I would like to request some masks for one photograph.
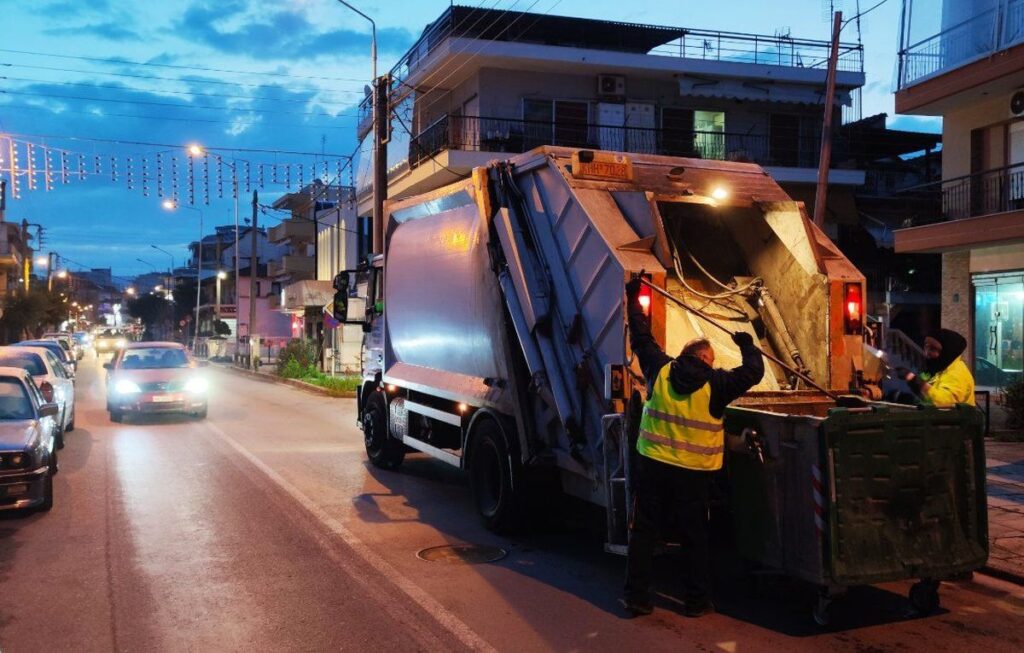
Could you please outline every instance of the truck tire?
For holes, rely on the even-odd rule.
[[[519,486],[522,479],[517,462],[509,454],[509,448],[499,425],[493,419],[485,419],[479,424],[471,435],[473,439],[468,462],[470,482],[477,510],[486,528],[497,533],[510,533],[522,527],[524,519],[524,490]]]
[[[405,453],[404,445],[391,437],[388,426],[387,411],[387,406],[381,393],[375,391],[369,396],[362,418],[364,437],[364,442],[368,458],[373,465],[382,469],[392,470],[398,468],[403,461]]]

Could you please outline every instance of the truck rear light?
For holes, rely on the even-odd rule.
[[[652,291],[648,285],[641,285],[638,297],[638,300],[645,316],[649,316],[652,299]]]
[[[860,283],[846,283],[844,294],[845,320],[845,330],[846,334],[860,334],[862,330],[863,316],[863,300],[862,287]]]
[[[45,401],[49,403],[54,401],[54,389],[51,383],[45,381],[39,385],[39,389]]]

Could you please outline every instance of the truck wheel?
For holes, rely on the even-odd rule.
[[[373,392],[367,401],[367,405],[362,418],[364,437],[364,442],[368,458],[374,466],[382,469],[393,470],[400,466],[404,458],[405,450],[403,445],[390,436],[387,417],[387,407],[383,397],[380,392]]]
[[[473,435],[473,442],[468,462],[470,481],[477,509],[486,527],[495,533],[507,533],[521,527],[523,519],[523,489],[515,486],[523,479],[521,474],[514,480],[513,475],[519,466],[509,457],[509,450],[499,426],[490,418],[478,425]]]

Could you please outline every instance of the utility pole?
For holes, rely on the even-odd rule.
[[[820,157],[814,208],[814,223],[818,227],[823,229],[826,205],[832,140],[832,127],[833,109],[840,34],[842,27],[842,12],[837,10],[834,14],[831,48],[828,64],[824,113],[821,137]]]
[[[249,298],[249,321],[248,332],[250,344],[249,348],[250,368],[255,369],[255,361],[258,356],[259,338],[255,331],[256,317],[256,279],[258,267],[257,249],[258,211],[258,192],[254,188],[252,202],[251,248],[250,257]]]
[[[387,163],[387,143],[389,139],[390,127],[389,102],[390,76],[384,75],[374,79],[373,102],[373,127],[374,137],[372,247],[374,253],[378,254],[383,252],[384,218],[383,206],[388,194]]]

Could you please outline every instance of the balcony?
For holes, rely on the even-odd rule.
[[[767,166],[812,168],[817,166],[820,140],[817,136],[805,138],[772,138],[764,134],[755,134],[607,126],[581,123],[561,124],[500,118],[460,117],[445,115],[410,141],[409,160],[410,168],[414,168],[445,150],[521,153],[542,145],[551,145],[720,160],[751,162]],[[836,142],[834,161],[841,161],[841,142]]]
[[[309,256],[289,255],[285,255],[280,260],[268,262],[268,276],[273,277],[289,276],[294,279],[307,278],[312,278],[314,271],[314,258]]]
[[[274,244],[289,242],[295,243],[312,242],[315,235],[315,226],[313,222],[307,220],[287,219],[276,226],[271,228],[268,232],[268,241]]]
[[[452,6],[422,32],[419,38],[389,72],[394,80],[393,103],[412,92],[409,84],[404,84],[414,75],[429,70],[437,62],[429,62],[431,55],[449,39],[476,40],[482,44],[454,46],[458,53],[473,52],[473,56],[463,55],[466,62],[485,55],[483,43],[513,42],[526,45],[552,46],[578,50],[592,50],[659,57],[721,62],[728,64],[750,64],[801,69],[826,69],[831,45],[829,41],[794,38],[788,35],[764,35],[618,22],[462,6]],[[863,48],[860,44],[840,43],[838,71],[863,73]],[[357,132],[360,138],[367,133],[371,124],[372,97],[367,97],[359,104]]]
[[[902,44],[898,55],[897,90],[901,90],[925,80],[1024,42],[1024,0],[998,0],[990,9],[978,13],[962,21],[945,26],[942,31],[910,44]],[[908,13],[905,20],[911,21],[906,32],[913,32],[915,20],[934,20],[934,13],[938,8],[936,2],[917,2],[905,0],[905,9]]]

